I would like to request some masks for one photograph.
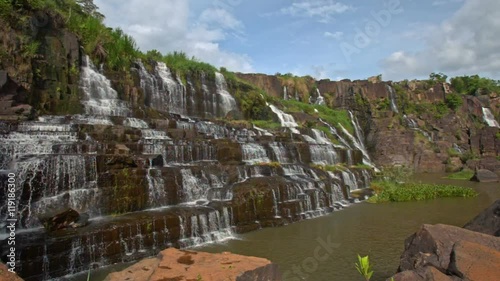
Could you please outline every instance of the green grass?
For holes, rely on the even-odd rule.
[[[339,123],[348,131],[352,134],[354,132],[354,128],[352,124],[350,116],[346,110],[338,110],[332,109],[326,106],[320,105],[313,105],[293,100],[281,100],[281,103],[286,107],[285,111],[289,113],[299,112],[303,112],[313,116],[316,116],[322,119],[326,122],[340,129]]]
[[[464,180],[469,180],[473,177],[474,173],[474,171],[467,169],[454,173],[453,173],[449,175],[445,177],[449,179]]]
[[[417,183],[400,183],[402,184],[386,181],[376,181],[372,183],[372,187],[376,192],[378,194],[368,199],[368,202],[372,203],[395,202],[417,201],[448,197],[473,197],[478,194],[471,188],[462,187],[450,185]]]
[[[275,130],[281,128],[281,124],[279,123],[267,120],[255,120],[251,122],[256,126],[265,129],[271,129]]]

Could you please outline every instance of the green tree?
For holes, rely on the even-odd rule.
[[[429,79],[434,82],[439,83],[445,83],[447,80],[448,76],[442,73],[434,73],[434,72],[430,74]]]
[[[458,95],[454,93],[449,93],[451,94],[447,94],[445,98],[445,102],[448,107],[453,110],[455,110],[461,106],[462,106],[463,102],[462,98]]]

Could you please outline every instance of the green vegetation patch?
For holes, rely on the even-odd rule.
[[[417,183],[398,183],[386,181],[376,181],[371,183],[373,188],[376,191],[376,195],[368,199],[368,202],[372,203],[395,202],[417,201],[448,197],[474,197],[478,193],[471,188],[450,185]]]
[[[349,113],[345,110],[340,110],[332,109],[326,106],[322,105],[313,105],[293,100],[281,100],[281,102],[286,108],[286,112],[290,113],[299,112],[303,112],[310,115],[318,117],[322,119],[326,122],[340,129],[339,124],[352,134],[354,130]]]
[[[468,169],[464,169],[464,170],[454,173],[453,173],[445,177],[449,179],[464,180],[469,180],[473,177],[474,173],[474,171]]]
[[[279,123],[267,120],[255,120],[251,122],[256,126],[260,128],[267,129],[276,130],[280,128],[281,128],[281,124]]]

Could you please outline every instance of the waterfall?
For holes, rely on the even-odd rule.
[[[149,125],[144,121],[140,119],[134,118],[126,118],[123,122],[123,126],[127,126],[129,127],[141,129],[145,129],[149,128]]]
[[[223,74],[222,74],[218,72],[215,73],[216,77],[216,85],[218,97],[219,98],[218,103],[220,110],[220,114],[216,115],[222,117],[226,116],[229,112],[233,110],[237,110],[236,102],[232,95],[228,92],[227,88],[227,84]]]
[[[348,187],[348,192],[351,192],[355,190],[359,189],[357,182],[356,177],[351,171],[347,170],[341,172],[343,181],[345,186]]]
[[[356,137],[355,137],[340,124],[339,124],[344,134],[348,136],[348,137],[357,149],[358,149],[362,152],[363,156],[363,163],[374,168],[377,172],[377,169],[371,161],[370,157],[365,147],[364,142],[364,138],[360,127],[356,117],[353,115],[351,111],[349,111],[349,114],[351,118],[351,122],[355,130]]]
[[[272,190],[273,200],[273,204],[274,218],[281,218],[280,214],[279,216],[279,211],[278,200],[279,196],[276,195],[276,192],[273,188]],[[279,190],[278,191],[279,193]]]
[[[165,184],[160,170],[153,168],[152,159],[149,159],[149,167],[147,171],[146,177],[148,184],[148,204],[149,208],[161,207],[166,206],[168,202],[167,194],[165,190]]]
[[[109,80],[103,75],[98,72],[88,56],[83,57],[83,65],[81,71],[80,86],[85,96],[83,103],[86,113],[90,115],[121,116],[127,116],[131,113],[125,102],[118,98],[118,93],[112,88]]]
[[[183,84],[179,77],[177,77],[174,79],[170,70],[164,62],[158,62],[156,68],[156,75],[160,78],[159,81],[160,88],[162,91],[157,94],[162,94],[167,96],[167,103],[169,108],[168,112],[180,114],[187,114],[187,107],[186,88]]]
[[[483,115],[483,119],[487,124],[490,127],[495,127],[500,128],[498,121],[497,121],[489,108],[483,107],[482,109]]]
[[[268,136],[273,136],[273,134],[266,130],[261,128],[254,125],[253,124],[253,129],[254,129],[259,133],[261,134],[259,135]]]
[[[396,96],[394,90],[392,86],[387,84],[386,87],[389,93],[389,97],[390,101],[391,109],[394,113],[399,113],[396,103]]]
[[[184,194],[185,198],[184,202],[189,203],[194,203],[199,200],[206,200],[207,198],[208,191],[210,187],[207,179],[199,179],[193,175],[191,169],[181,169],[180,171],[182,178],[182,185],[181,187]]]
[[[276,161],[282,164],[290,163],[294,163],[293,162],[287,150],[283,145],[282,143],[281,143],[274,142],[269,144],[269,148],[270,147],[274,157],[272,158]]]
[[[284,100],[288,100],[288,97],[287,88],[285,85],[283,88],[283,98]]]
[[[215,124],[211,122],[205,121],[195,122],[195,127],[197,132],[201,134],[203,134],[208,137],[211,137],[215,139],[220,139],[225,138],[229,136],[229,129],[220,125]]]
[[[319,121],[328,127],[330,131],[346,148],[351,149],[352,149],[350,144],[339,134],[335,127],[326,122],[320,118]]]
[[[243,157],[243,161],[244,161],[249,164],[265,163],[269,163],[270,159],[268,158],[267,153],[265,149],[262,145],[254,143],[246,143],[241,145],[242,149]]]
[[[197,247],[209,243],[218,242],[234,238],[234,235],[231,226],[231,220],[228,208],[224,206],[222,213],[216,209],[207,213],[209,214],[195,214],[190,216],[189,220],[179,218],[180,220],[180,227],[182,231],[182,237],[179,241],[181,248]],[[185,234],[189,228],[189,237]]]
[[[281,123],[282,128],[283,127],[287,127],[291,129],[293,133],[300,134],[300,132],[295,128],[300,126],[295,122],[295,121],[292,115],[284,113],[284,112],[280,110],[275,106],[273,105],[269,105],[269,106],[273,112],[277,115]]]
[[[431,142],[433,142],[432,136],[427,132],[420,128],[419,127],[418,123],[413,119],[409,117],[406,115],[403,116],[403,117],[406,122],[408,127],[413,130],[420,132],[423,135]]]
[[[40,226],[38,216],[44,214],[50,210],[55,210],[63,208],[72,208],[80,212],[88,212],[92,215],[98,215],[100,211],[97,206],[99,201],[100,191],[97,186],[97,164],[95,155],[82,155],[81,147],[77,142],[76,128],[70,124],[57,124],[60,120],[50,119],[52,123],[47,123],[36,121],[19,123],[18,131],[0,135],[1,140],[0,145],[0,174],[16,171],[16,191],[19,215],[19,228],[31,228]],[[6,196],[0,196],[0,216],[4,222],[7,217],[7,200]],[[1,185],[2,194],[7,194],[7,185]]]
[[[403,117],[406,122],[408,127],[412,129],[414,129],[419,128],[418,124],[415,120],[411,118],[406,115],[403,115]]]
[[[321,94],[319,90],[320,89],[316,89],[317,97],[315,103],[317,105],[324,105],[325,103],[324,98]]]

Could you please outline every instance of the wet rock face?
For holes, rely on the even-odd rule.
[[[44,227],[49,231],[54,231],[63,229],[68,228],[73,228],[82,227],[89,223],[88,222],[89,217],[88,214],[80,214],[76,211],[72,209],[68,209],[63,211],[55,213],[50,214],[48,213],[43,215],[39,217],[39,219]]]
[[[216,281],[224,280],[247,281],[281,281],[281,275],[277,267],[268,260],[262,258],[250,257],[233,254],[226,252],[219,254],[212,254],[201,252],[182,251],[172,248],[170,248],[161,252],[157,258],[149,259],[144,260],[120,272],[109,274],[104,281],[117,281],[130,280],[153,281],[171,280],[184,281],[193,280]]]

